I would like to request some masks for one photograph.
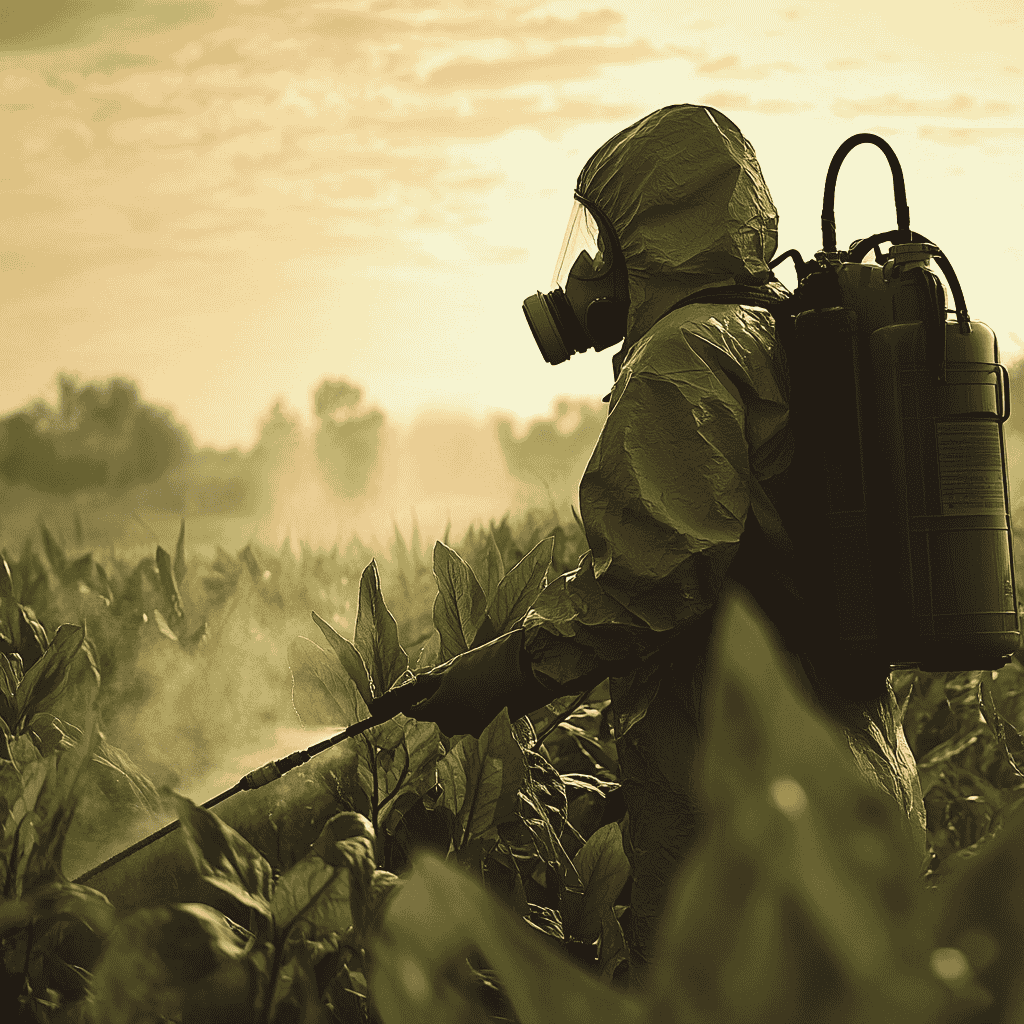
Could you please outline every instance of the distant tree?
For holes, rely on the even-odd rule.
[[[249,458],[263,469],[276,470],[295,452],[301,443],[302,429],[298,415],[288,410],[282,399],[278,399],[260,422],[258,440],[249,454]]]
[[[63,494],[101,488],[118,494],[136,485],[153,482],[178,465],[194,450],[189,430],[175,420],[171,412],[142,401],[136,384],[121,377],[104,382],[80,385],[74,376],[62,373],[58,378],[59,404],[55,409],[41,400],[0,420],[0,475],[10,483],[23,484],[47,493]]]
[[[343,379],[323,379],[313,395],[313,409],[317,422],[315,448],[320,469],[327,484],[336,494],[348,498],[356,497],[365,491],[379,455],[384,415],[379,409],[361,410],[362,389]]]

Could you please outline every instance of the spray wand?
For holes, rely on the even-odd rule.
[[[208,810],[235,794],[258,789],[327,750],[336,744],[391,720],[396,715],[414,710],[416,705],[434,694],[441,683],[441,676],[421,675],[409,683],[396,685],[372,702],[371,716],[339,732],[276,761],[270,761],[244,776],[227,790],[201,805]],[[177,818],[161,828],[87,871],[74,881],[76,885],[83,885],[95,876],[174,831],[182,822]],[[578,680],[583,691],[577,699],[557,717],[538,739],[534,746],[536,752],[546,736],[581,706],[594,690],[620,666],[616,663],[595,670]],[[628,664],[631,669],[646,660],[652,654],[653,649],[643,657],[631,660]]]

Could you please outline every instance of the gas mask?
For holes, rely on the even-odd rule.
[[[549,292],[539,292],[523,301],[523,311],[543,358],[551,364],[562,363],[573,354],[592,349],[600,351],[624,340],[629,303],[627,271],[614,229],[599,209],[577,193]]]

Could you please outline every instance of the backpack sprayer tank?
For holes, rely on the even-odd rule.
[[[785,344],[791,379],[791,419],[796,453],[791,486],[825,500],[794,502],[791,520],[807,594],[813,595],[818,625],[849,654],[884,657],[892,666],[941,671],[1000,668],[1020,646],[1003,430],[1009,411],[1009,377],[998,356],[996,337],[987,325],[970,319],[955,272],[938,246],[911,230],[902,171],[892,148],[876,135],[861,134],[849,138],[836,152],[827,174],[822,215],[823,249],[807,264],[792,249],[771,265],[793,255],[800,280],[790,308],[797,313]],[[893,174],[898,228],[854,243],[847,253],[836,249],[834,191],[840,165],[848,152],[864,141],[883,149]],[[947,310],[944,287],[929,265],[936,261],[952,290],[956,309]],[[873,248],[880,266],[861,262]],[[884,258],[879,245],[887,240],[894,243]]]

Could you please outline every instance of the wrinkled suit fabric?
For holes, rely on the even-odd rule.
[[[704,301],[672,309],[688,296],[712,286],[752,285],[786,294],[767,266],[777,247],[777,214],[752,148],[731,120],[708,106],[676,105],[654,112],[613,137],[594,154],[578,177],[577,191],[600,208],[615,228],[628,269],[630,305],[625,342],[613,360],[615,375],[605,424],[580,485],[580,513],[590,548],[577,567],[547,585],[525,619],[526,647],[535,675],[554,695],[577,692],[573,682],[603,663],[643,654],[670,630],[679,634],[664,654],[627,676],[610,680],[620,774],[628,815],[624,844],[633,869],[629,940],[632,973],[642,979],[669,884],[698,835],[701,814],[693,792],[694,759],[702,733],[707,646],[716,603],[741,551],[766,541],[751,510],[752,489],[761,487],[770,507],[793,456],[785,359],[770,312],[751,305]],[[885,666],[864,666],[863,671],[881,671],[879,700],[854,706],[832,701],[826,711],[844,731],[864,775],[898,801],[923,857],[925,848],[923,801],[914,761],[907,745]],[[828,667],[819,661],[816,674],[802,651],[795,651],[819,687],[828,690]]]

